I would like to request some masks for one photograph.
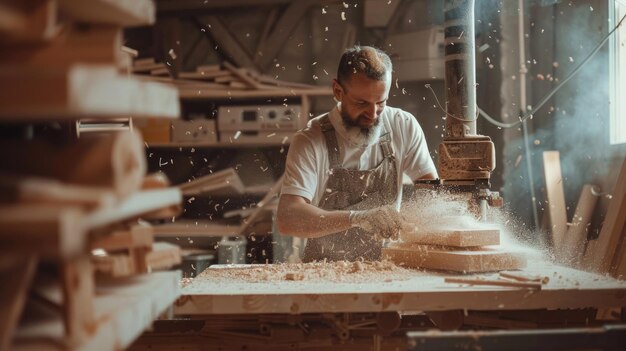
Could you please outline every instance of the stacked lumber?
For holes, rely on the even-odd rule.
[[[416,227],[404,228],[401,234],[402,240],[383,249],[383,257],[405,267],[419,268],[467,273],[473,273],[508,270],[521,269],[526,266],[526,258],[524,254],[507,249],[500,246],[500,229],[481,226],[474,228],[464,228],[452,226],[448,227],[444,225],[435,230],[431,229],[425,232]],[[447,217],[438,218],[445,223]]]
[[[591,263],[591,252],[595,249],[588,249],[586,254],[585,249],[588,239],[588,230],[600,193],[598,186],[591,184],[584,184],[572,219],[568,222],[564,192],[564,181],[561,171],[559,151],[545,151],[543,155],[544,167],[544,176],[546,188],[546,210],[544,217],[545,229],[549,236],[548,240],[552,245],[556,259],[561,263],[572,266],[595,270],[600,270],[599,262]],[[601,260],[605,257],[605,253],[598,253],[597,259]],[[590,246],[594,246],[595,242],[589,242]],[[608,267],[604,267],[604,272],[608,271]],[[612,234],[605,234],[605,238]]]
[[[592,271],[603,273],[609,273],[613,276],[620,279],[626,279],[626,159],[624,159],[620,172],[610,195],[611,199],[598,238],[594,240],[589,241],[582,262],[583,268]]]
[[[111,235],[106,235],[91,242],[92,254],[92,260],[96,273],[105,276],[115,278],[130,276],[147,273],[158,270],[164,270],[181,263],[181,253],[179,247],[165,242],[154,242],[154,229],[148,225],[135,225],[127,229],[115,231]]]
[[[126,75],[134,50],[122,47],[122,27],[152,24],[155,19],[155,4],[149,0],[38,0],[2,1],[0,21],[0,123],[25,128],[35,122],[61,126],[86,118],[91,133],[47,135],[36,132],[32,138],[0,138],[0,253],[4,257],[0,269],[0,284],[12,287],[1,293],[5,313],[0,318],[0,349],[119,349],[129,346],[158,314],[165,310],[179,295],[180,272],[164,272],[145,274],[132,281],[119,281],[112,287],[100,279],[101,263],[91,254],[94,247],[104,247],[115,255],[125,254],[133,258],[131,274],[138,274],[168,267],[180,260],[178,248],[151,242],[152,234],[132,225],[140,218],[168,217],[180,210],[182,191],[152,176],[147,178],[144,139],[130,128],[103,128],[99,122],[114,121],[132,126],[130,118],[174,118],[180,115],[177,89],[167,84],[142,81]],[[121,276],[118,270],[109,270],[109,276]]]
[[[251,68],[239,68],[225,60],[222,64],[203,65],[199,66],[192,72],[180,72],[177,78],[173,78],[168,65],[164,63],[156,62],[152,57],[134,60],[132,72],[142,79],[155,81],[170,82],[176,85],[181,93],[197,90],[222,91],[246,91],[253,90],[260,91],[287,90],[292,89],[304,93],[308,91],[316,92],[321,89],[317,86],[301,83],[284,81],[262,74]]]
[[[132,49],[122,47],[123,26],[147,25],[154,21],[154,4],[150,1],[98,0],[88,5],[81,1],[71,0],[55,1],[49,0],[5,1],[0,9],[7,10],[9,15],[0,19],[0,32],[6,35],[0,37],[0,44],[3,54],[0,58],[0,120],[50,120],[74,119],[92,117],[103,119],[126,117],[179,117],[178,93],[174,87],[156,82],[146,82],[126,75],[132,59]]]

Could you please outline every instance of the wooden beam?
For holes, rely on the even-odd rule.
[[[124,0],[92,0],[87,2],[82,0],[58,0],[60,12],[75,21],[80,22],[109,24],[126,27],[150,25],[155,22],[156,15],[156,11],[154,2],[150,0],[134,0],[130,1]]]
[[[594,185],[589,184],[585,184],[582,189],[574,215],[566,233],[563,244],[563,249],[560,253],[560,259],[562,263],[578,266],[583,256],[585,248],[585,244],[587,243],[588,227],[591,222],[592,217],[599,196],[593,193]]]
[[[472,250],[455,250],[438,247],[423,245],[408,245],[396,245],[388,247],[382,249],[383,258],[387,259],[397,264],[405,267],[420,268],[466,273],[485,272],[516,269],[520,269],[526,267],[526,258],[524,254],[512,252],[494,247],[489,247],[479,248]]]
[[[121,250],[139,247],[152,248],[153,242],[153,235],[154,231],[152,226],[146,225],[136,225],[126,230],[116,231],[108,235],[104,235],[92,241],[90,245],[92,249],[100,248],[109,251]]]
[[[119,350],[128,348],[150,325],[162,313],[175,301],[180,294],[180,272],[156,272],[151,274],[122,281],[117,280],[99,281],[96,287],[94,300],[92,302],[95,320],[98,322],[90,332],[89,338],[82,343],[65,347],[74,350]],[[10,349],[19,350],[57,350],[66,342],[63,332],[63,325],[60,318],[51,318],[49,312],[47,316],[34,315],[24,322],[17,331],[15,341]]]
[[[28,294],[28,290],[34,275],[37,263],[36,255],[23,255],[17,256],[5,253],[3,253],[3,263],[0,269],[0,283],[3,287],[0,291],[0,310],[3,311],[0,317],[0,349],[5,350],[10,349],[10,345],[23,310]]]
[[[180,114],[179,100],[176,88],[168,85],[152,82],[146,82],[136,79],[119,75],[115,66],[105,67],[98,67],[79,65],[74,65],[66,69],[52,70],[47,67],[15,67],[0,70],[0,120],[9,121],[42,120],[74,120],[78,118],[117,118],[131,116],[135,118],[151,117],[158,118],[177,118]]]
[[[140,188],[146,171],[146,164],[143,140],[139,134],[132,132],[120,132],[108,135],[84,137],[67,143],[59,145],[38,140],[26,141],[0,141],[0,170],[14,175],[39,177],[52,179],[68,184],[91,187],[90,192],[77,186],[74,190],[76,199],[83,199],[93,197],[92,201],[107,201],[96,196],[99,189],[101,197],[106,191],[114,192],[118,198],[125,198]],[[40,183],[38,191],[43,194],[46,185]],[[59,199],[66,195],[72,194],[57,194]],[[55,189],[48,189],[51,194]],[[31,189],[36,187],[31,183]],[[66,186],[68,190],[72,187]]]
[[[302,17],[306,14],[310,7],[319,2],[312,0],[303,0],[290,3],[285,11],[281,16],[269,37],[266,41],[268,44],[263,51],[258,52],[254,62],[264,71],[274,60],[284,46],[286,41],[293,33],[293,32],[299,23],[300,25]]]
[[[94,317],[93,304],[95,286],[92,266],[88,256],[84,255],[61,264],[61,274],[63,298],[64,324],[67,337],[71,344],[80,344],[90,337],[90,335],[96,326]]]
[[[199,27],[207,31],[211,36],[213,40],[218,46],[218,51],[223,53],[227,57],[231,59],[238,67],[248,67],[257,68],[250,55],[230,32],[217,15],[208,15],[210,16],[196,17],[196,21]]]
[[[57,36],[48,42],[35,44],[14,46],[9,49],[3,50],[3,55],[0,56],[0,64],[7,65],[21,65],[44,66],[48,68],[57,67],[65,67],[75,63],[106,64],[121,67],[130,63],[128,56],[121,51],[122,43],[122,33],[120,28],[116,27],[100,26],[81,28],[68,26]]]
[[[83,216],[83,210],[78,207],[51,205],[20,205],[16,206],[5,206],[0,208],[0,246],[18,252],[34,252],[50,257],[70,257],[87,251],[87,239],[81,223]]]
[[[563,187],[563,178],[561,173],[560,160],[560,153],[557,151],[545,151],[543,155],[544,171],[546,191],[546,196],[549,220],[549,231],[551,234],[552,243],[557,256],[563,251],[563,243],[567,227],[567,215],[565,205],[565,199]]]
[[[618,177],[612,192],[612,197],[598,238],[594,241],[590,241],[583,260],[583,267],[592,270],[603,273],[610,272],[615,272],[619,261],[625,260],[621,257],[617,257],[616,253],[622,250],[620,246],[625,246],[623,235],[626,219],[626,159],[625,159]]]

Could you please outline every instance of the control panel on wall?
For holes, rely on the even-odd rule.
[[[250,105],[246,106],[223,106],[219,107],[217,120],[221,141],[226,141],[243,143],[248,142],[261,142],[274,143],[278,142],[285,143],[298,129],[299,123],[299,119],[303,118],[301,106],[269,105]]]

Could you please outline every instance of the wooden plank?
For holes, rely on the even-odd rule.
[[[48,42],[29,45],[17,45],[5,50],[0,58],[0,64],[7,65],[21,65],[44,66],[48,68],[68,66],[75,63],[108,64],[120,67],[127,65],[130,61],[127,55],[120,50],[122,46],[122,31],[119,27],[97,26],[84,28],[72,26],[68,26],[57,36]]]
[[[547,208],[549,219],[549,231],[551,234],[552,243],[555,251],[558,256],[563,250],[563,243],[567,227],[567,217],[565,205],[565,199],[563,187],[563,180],[561,172],[559,151],[545,151],[543,154],[544,172],[546,191]]]
[[[138,274],[138,269],[136,263],[135,257],[122,253],[117,254],[95,255],[92,256],[93,267],[96,273],[100,276],[114,278],[126,277]]]
[[[88,2],[81,0],[59,0],[59,11],[70,19],[78,22],[111,24],[125,27],[149,25],[154,24],[156,16],[156,11],[154,2],[150,0],[134,0],[130,1],[124,0],[92,0]]]
[[[67,339],[70,344],[79,344],[90,337],[91,332],[96,328],[93,310],[94,286],[94,279],[92,266],[88,256],[84,255],[61,263],[61,286],[63,294],[63,319]]]
[[[261,89],[261,84],[251,77],[246,74],[245,72],[234,66],[230,63],[227,61],[223,62],[225,68],[229,71],[237,78],[247,85],[249,88],[256,89]]]
[[[152,226],[148,225],[136,225],[126,230],[115,231],[108,235],[104,235],[92,241],[90,245],[92,250],[99,248],[104,250],[113,251],[140,247],[147,248],[152,248],[153,242],[153,236],[154,232]]]
[[[123,281],[101,281],[96,285],[95,296],[93,303],[94,316],[98,323],[91,333],[88,339],[77,345],[72,345],[72,350],[115,350],[128,348],[135,339],[162,313],[173,303],[180,294],[180,271],[172,272],[157,272]],[[30,316],[20,327],[17,331],[15,340],[11,349],[16,350],[51,349],[58,349],[58,345],[64,343],[61,318],[45,319],[41,316]]]
[[[492,229],[457,229],[443,230],[440,232],[430,233],[432,232],[421,233],[419,230],[415,231],[407,228],[402,230],[401,237],[403,241],[417,244],[449,246],[454,247],[472,247],[494,245],[500,245],[500,230],[496,228]]]
[[[583,259],[583,268],[593,270],[599,272],[615,272],[618,260],[623,260],[623,258],[617,257],[616,252],[620,250],[620,245],[624,246],[623,239],[623,235],[626,219],[626,159],[625,159],[618,177],[612,192],[612,198],[607,211],[598,239],[590,242]]]
[[[3,263],[0,269],[0,283],[3,287],[0,291],[0,310],[3,311],[0,321],[0,349],[4,350],[8,350],[24,306],[28,296],[28,290],[35,272],[37,261],[35,255],[27,255],[19,256],[3,253]]]
[[[598,196],[593,194],[594,185],[590,184],[585,184],[582,189],[572,221],[567,230],[563,245],[563,249],[560,253],[560,259],[563,263],[575,265],[579,265],[584,253],[585,247],[587,240],[588,230],[596,204],[598,200]]]
[[[113,223],[136,218],[159,209],[168,207],[172,205],[180,204],[182,201],[182,194],[178,188],[172,187],[171,188],[151,190],[145,190],[131,195],[116,207],[111,209],[96,210],[87,214],[81,224],[87,229],[93,229]]]
[[[148,252],[145,257],[147,267],[149,272],[157,270],[168,269],[182,262],[182,259],[180,247],[169,243],[163,242],[158,242],[154,244],[152,251]]]
[[[41,205],[0,206],[0,247],[7,248],[17,252],[32,252],[54,257],[70,257],[87,251],[87,239],[82,224],[84,212],[80,207],[74,206]]]
[[[0,120],[11,121],[38,120],[73,120],[86,117],[97,118],[116,118],[132,116],[136,118],[152,117],[171,118],[179,117],[180,111],[177,89],[171,86],[153,82],[145,82],[118,74],[114,66],[99,67],[79,65],[74,65],[65,69],[50,69],[46,67],[13,67],[0,70],[0,111]]]
[[[520,269],[526,267],[526,257],[521,253],[512,252],[492,247],[486,247],[473,250],[450,250],[422,245],[408,245],[383,248],[383,257],[399,265],[406,267],[431,269],[466,273],[485,272],[516,269]]]
[[[550,281],[539,291],[480,286],[472,287],[458,287],[443,282],[443,277],[468,277],[415,270],[402,279],[395,279],[383,273],[374,278],[354,282],[324,277],[301,281],[288,281],[283,278],[254,282],[246,281],[245,276],[236,271],[248,272],[252,268],[265,266],[229,265],[219,269],[213,266],[190,284],[183,288],[183,294],[174,311],[178,315],[237,314],[282,313],[291,314],[342,312],[419,311],[477,310],[574,309],[578,308],[626,305],[626,282],[605,276],[556,265],[540,259],[532,259],[523,272],[524,276],[549,275]],[[286,271],[298,272],[301,264],[268,265],[268,274],[280,267]],[[488,279],[497,279],[498,274],[488,273],[473,276]],[[225,279],[224,274],[216,271],[224,269],[232,270],[231,279]]]
[[[113,191],[97,187],[82,186],[65,184],[55,180],[40,178],[25,178],[19,179],[15,176],[5,176],[0,173],[0,194],[6,201],[15,202],[22,204],[49,204],[77,206],[87,209],[112,207],[118,201]]]
[[[0,141],[0,171],[9,172],[14,175],[43,177],[57,180],[64,183],[99,188],[103,191],[110,191],[115,193],[118,198],[123,198],[131,194],[139,189],[146,171],[146,163],[144,145],[141,137],[138,133],[120,132],[106,135],[94,135],[72,140],[62,144],[55,144],[39,140],[9,141]],[[75,196],[86,197],[93,196],[91,192]],[[56,195],[57,199],[63,195]],[[45,192],[39,188],[40,193]]]
[[[56,1],[50,0],[37,0],[29,1],[10,0],[0,3],[0,32],[2,35],[2,41],[14,44],[17,43],[35,43],[49,40],[55,37],[59,32],[61,27],[58,22],[57,15],[57,5]]]

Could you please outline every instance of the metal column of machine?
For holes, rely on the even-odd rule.
[[[494,145],[490,138],[476,133],[477,108],[476,101],[475,52],[474,25],[474,0],[445,0],[445,77],[446,111],[445,136],[439,147],[439,159],[438,170],[440,178],[440,185],[453,190],[471,193],[479,206],[480,218],[486,220],[486,205],[500,206],[502,202],[498,193],[489,190],[491,173],[495,167],[495,154]]]

